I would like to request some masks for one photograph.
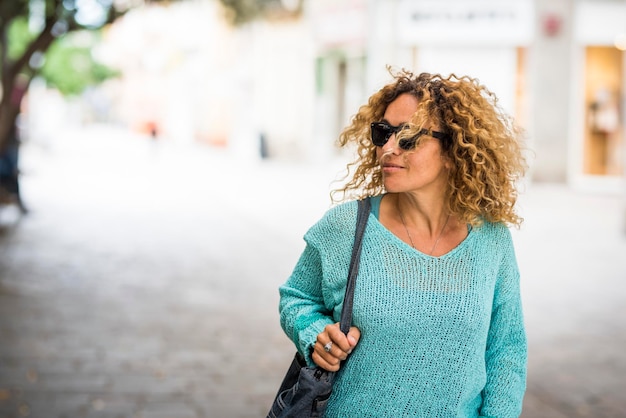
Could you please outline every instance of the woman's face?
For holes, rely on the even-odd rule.
[[[416,148],[408,151],[404,150],[398,146],[394,133],[384,146],[376,148],[377,158],[382,169],[384,187],[388,193],[408,192],[431,191],[442,194],[447,184],[447,180],[449,163],[442,154],[442,150],[439,140],[427,135],[422,136]],[[388,106],[382,119],[394,127],[409,122],[417,109],[418,101],[413,95],[405,93],[399,96]],[[440,130],[438,125],[423,126],[432,130]]]

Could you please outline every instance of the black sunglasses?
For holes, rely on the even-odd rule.
[[[371,124],[371,137],[373,145],[381,147],[384,146],[392,135],[408,127],[408,124],[402,124],[398,126],[393,126],[385,122],[375,122]],[[436,131],[432,131],[427,129],[421,129],[414,137],[402,139],[398,142],[399,147],[404,150],[410,150],[414,148],[416,143],[422,135],[429,135],[442,141],[450,140],[450,136],[444,133]]]

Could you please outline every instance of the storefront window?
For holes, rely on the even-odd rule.
[[[613,47],[602,47],[595,46],[586,48],[585,98],[586,114],[584,152],[584,174],[599,175],[623,175],[624,130],[623,111],[620,106],[624,99],[623,60],[623,52]]]

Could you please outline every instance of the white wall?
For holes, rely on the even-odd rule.
[[[415,70],[421,72],[440,73],[445,76],[454,73],[458,76],[466,75],[477,79],[497,96],[503,109],[514,116],[515,106],[517,62],[516,49],[507,47],[473,47],[469,48],[449,47],[423,47],[418,49]]]

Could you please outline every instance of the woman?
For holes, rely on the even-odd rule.
[[[340,136],[340,145],[356,144],[358,151],[351,180],[339,191],[343,197],[371,198],[372,209],[363,241],[360,269],[354,297],[353,326],[346,337],[338,328],[354,230],[357,202],[351,201],[333,207],[305,234],[306,247],[291,276],[280,289],[280,316],[283,329],[311,365],[338,372],[326,413],[326,417],[519,417],[525,390],[527,350],[515,253],[507,225],[520,225],[521,219],[515,214],[516,182],[523,174],[525,166],[514,123],[499,110],[496,96],[470,78],[411,73],[405,70],[394,75],[394,80],[372,96]]]

